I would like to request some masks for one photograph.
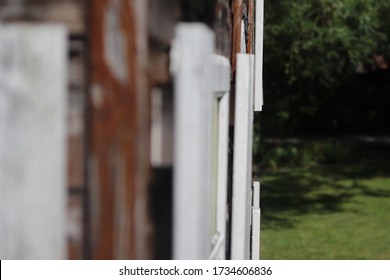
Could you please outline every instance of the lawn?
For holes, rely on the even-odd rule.
[[[390,259],[390,159],[379,161],[357,161],[349,164],[329,165],[319,165],[308,167],[284,168],[266,172],[262,175],[261,196],[262,221],[261,228],[261,259]]]

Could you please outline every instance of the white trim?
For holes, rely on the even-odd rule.
[[[254,260],[259,260],[260,258],[260,234],[261,220],[260,199],[260,182],[257,181],[253,183],[253,187],[252,198],[253,199],[252,206],[252,238],[251,259]]]
[[[254,111],[262,111],[262,107],[264,102],[263,99],[263,43],[264,21],[264,0],[256,0],[255,17],[256,15],[255,24],[255,84],[254,107]]]
[[[173,255],[174,259],[224,259],[226,248],[227,177],[228,159],[228,129],[230,78],[230,63],[228,59],[222,56],[214,54],[214,33],[203,24],[178,24],[175,40],[171,55],[171,70],[174,75],[175,107],[175,116],[174,195],[174,236]],[[214,135],[214,143],[212,139],[212,121],[217,130]],[[211,215],[211,205],[215,205],[215,216]],[[215,232],[210,232],[211,223],[215,223]],[[212,166],[212,154],[214,150],[214,161],[217,166]],[[216,174],[210,174],[213,167]],[[212,113],[212,108],[219,110]],[[211,222],[211,217],[216,218]]]
[[[230,63],[228,59],[219,55],[214,55],[214,81],[219,81],[218,84],[214,84],[214,98],[219,98],[218,109],[218,145],[217,190],[217,231],[221,240],[216,243],[209,258],[216,259],[225,259],[226,245],[226,231],[227,209],[227,188],[228,166],[228,138],[229,122],[230,70]]]
[[[203,24],[193,23],[181,23],[176,26],[176,35],[171,57],[174,76],[175,112],[174,121],[175,125],[174,140],[175,144],[174,165],[174,174],[173,241],[173,259],[207,259],[210,251],[209,222],[210,204],[209,198],[210,188],[210,158],[211,132],[212,72],[212,55],[214,51],[214,36],[212,31]]]
[[[252,159],[252,139],[253,117],[253,80],[254,56],[247,54],[237,54],[236,92],[235,105],[235,120],[233,166],[233,199],[232,222],[232,259],[249,259],[250,239],[251,193]]]
[[[244,54],[248,52],[246,50],[247,48],[246,49],[247,42],[246,44],[245,27],[245,23],[242,19],[241,21],[241,28],[240,45],[240,53]]]
[[[222,93],[224,94],[229,92],[230,90],[230,61],[226,57],[219,55],[214,54],[213,57],[213,92],[216,93]]]

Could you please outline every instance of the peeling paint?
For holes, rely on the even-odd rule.
[[[113,76],[123,83],[126,83],[128,80],[129,73],[127,65],[126,48],[127,48],[126,44],[125,35],[121,29],[120,20],[120,13],[118,1],[111,1],[108,6],[105,12],[104,25],[104,55],[109,68]]]
[[[93,84],[91,87],[91,95],[92,103],[95,108],[99,108],[103,105],[105,96],[104,96],[105,94],[103,89],[100,85],[96,84]]]

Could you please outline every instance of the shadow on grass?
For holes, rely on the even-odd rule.
[[[295,227],[299,222],[301,216],[309,214],[326,214],[347,211],[351,212],[351,210],[346,208],[346,204],[352,201],[358,203],[354,198],[362,196],[367,196],[381,198],[386,197],[390,197],[390,186],[384,186],[380,184],[367,186],[365,180],[377,178],[390,178],[390,165],[388,161],[375,163],[361,162],[347,165],[321,166],[306,168],[291,168],[268,172],[263,176],[261,192],[262,226],[263,229],[282,229]]]

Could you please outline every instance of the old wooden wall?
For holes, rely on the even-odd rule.
[[[216,52],[232,60],[232,84],[234,89],[235,54],[242,51],[242,23],[246,31],[246,52],[253,53],[253,14],[254,0],[128,0],[0,0],[0,23],[24,22],[29,24],[54,23],[65,25],[69,32],[68,43],[67,151],[68,220],[67,225],[68,247],[68,258],[73,259],[91,258],[96,259],[145,259],[158,257],[165,258],[170,256],[164,243],[169,244],[171,208],[159,194],[168,193],[172,182],[158,183],[162,169],[151,168],[150,152],[151,98],[156,89],[167,95],[172,94],[172,78],[169,72],[169,55],[176,22],[182,21],[206,23],[215,33]],[[231,119],[230,147],[233,146],[234,94],[231,94]],[[163,172],[165,177],[172,173],[172,166],[167,165]],[[230,149],[230,183],[232,174],[232,150]],[[166,231],[162,240],[157,232]],[[158,244],[166,249],[157,250]],[[163,218],[155,213],[165,213]]]
[[[17,1],[9,0],[4,0],[0,2],[0,22],[2,23],[53,24],[59,24],[63,25],[67,28],[68,36],[68,55],[67,106],[67,173],[68,197],[68,214],[67,225],[68,247],[68,257],[72,259],[84,258],[83,247],[83,224],[85,181],[85,171],[84,159],[85,143],[84,139],[85,135],[85,119],[86,77],[85,73],[86,43],[86,31],[85,0],[21,0]]]
[[[148,64],[146,13],[146,2],[141,0],[126,1],[116,0],[91,1],[91,27],[89,32],[91,47],[90,51],[91,63],[89,70],[91,77],[90,97],[91,111],[91,130],[89,158],[90,178],[89,192],[90,196],[91,242],[91,257],[95,259],[146,259],[152,257],[151,229],[148,200],[149,159],[148,154],[149,144],[149,95],[147,74]]]

